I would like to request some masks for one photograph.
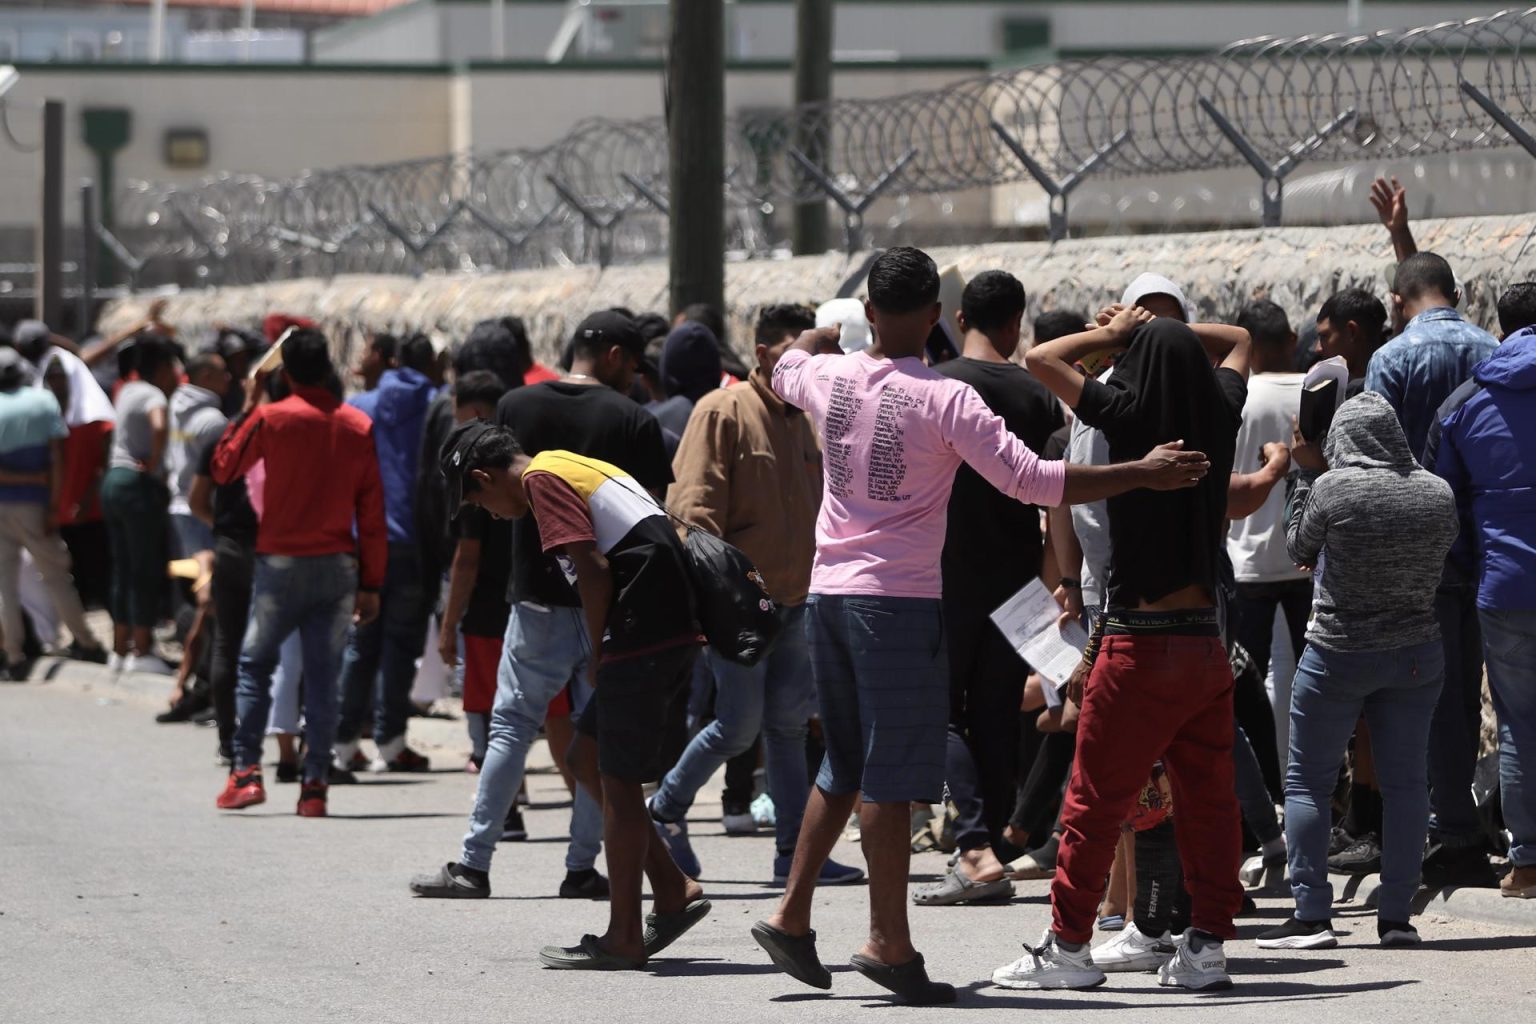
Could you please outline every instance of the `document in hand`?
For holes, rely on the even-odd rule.
[[[1334,357],[1314,364],[1304,379],[1299,412],[1298,425],[1303,437],[1311,443],[1320,444],[1326,435],[1334,414],[1344,399],[1348,382],[1348,368],[1342,357]]]
[[[1081,658],[1089,637],[1079,622],[1069,621],[1058,627],[1062,609],[1041,581],[1036,578],[991,614],[991,618],[1014,649],[1047,683],[1043,690],[1051,708],[1061,705],[1060,688],[1065,685]]]

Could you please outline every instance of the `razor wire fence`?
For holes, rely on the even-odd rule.
[[[1248,165],[1258,177],[1265,223],[1279,223],[1283,181],[1300,163],[1395,159],[1518,146],[1536,158],[1536,106],[1536,7],[1407,30],[1250,39],[1203,57],[1069,60],[963,80],[943,88],[872,100],[843,100],[736,116],[726,126],[727,249],[751,256],[780,247],[790,205],[828,200],[842,211],[849,248],[865,242],[863,216],[878,198],[911,200],[1033,182],[1049,197],[1051,238],[1067,231],[1067,196],[1088,176],[1126,178]],[[159,273],[191,283],[233,283],[356,272],[417,273],[636,261],[666,252],[668,138],[663,118],[630,121],[588,120],[550,146],[316,171],[287,179],[230,174],[191,187],[135,182],[117,204],[116,226],[101,239],[135,284]]]

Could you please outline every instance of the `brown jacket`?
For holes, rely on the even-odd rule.
[[[815,524],[821,500],[821,456],[809,417],[789,407],[771,391],[758,368],[753,370],[748,380],[704,396],[693,410],[673,462],[675,481],[668,492],[668,505],[678,516],[740,548],[762,573],[769,593],[781,604],[798,605],[807,598],[815,546]]]

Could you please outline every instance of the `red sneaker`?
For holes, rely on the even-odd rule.
[[[248,768],[230,772],[225,789],[217,799],[217,808],[222,809],[235,810],[264,803],[266,798],[260,767],[253,766]]]
[[[307,817],[327,817],[327,795],[328,787],[326,783],[315,781],[306,781],[302,785],[297,806],[297,815]]]
[[[430,759],[406,746],[392,759],[384,763],[386,770],[390,772],[420,773],[430,771]]]

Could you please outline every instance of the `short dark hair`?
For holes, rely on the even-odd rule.
[[[786,337],[796,336],[815,327],[815,312],[805,306],[797,304],[774,304],[766,307],[760,311],[755,328],[754,343],[771,348],[783,342]]]
[[[727,340],[727,331],[726,324],[722,311],[711,303],[693,303],[684,307],[681,312],[682,320],[702,323],[713,333],[719,345],[723,348]]]
[[[1398,266],[1394,278],[1392,291],[1405,299],[1414,300],[1433,292],[1447,299],[1454,298],[1457,292],[1455,277],[1448,262],[1435,253],[1419,252],[1402,261]]]
[[[1522,329],[1536,325],[1536,281],[1523,281],[1510,286],[1498,299],[1497,308],[1501,330],[1506,336]]]
[[[185,369],[188,379],[194,379],[208,371],[224,368],[224,360],[216,353],[200,353],[187,362]]]
[[[333,368],[327,340],[320,331],[312,328],[296,328],[289,334],[282,347],[283,368],[296,384],[307,387],[324,387],[333,372]]]
[[[1255,345],[1269,349],[1282,348],[1294,341],[1294,334],[1285,312],[1277,303],[1267,299],[1257,299],[1241,307],[1235,320],[1235,325],[1247,331]]]
[[[509,389],[521,385],[527,371],[532,365],[531,348],[524,323],[520,318],[509,316],[477,322],[454,357],[454,371],[458,378],[477,371],[489,371],[496,374]]]
[[[436,350],[431,340],[427,335],[418,332],[407,337],[400,347],[399,360],[401,366],[428,376],[432,371],[436,362]]]
[[[1388,315],[1384,304],[1373,294],[1365,289],[1351,288],[1336,293],[1327,299],[1317,315],[1317,322],[1327,320],[1337,328],[1348,322],[1354,321],[1374,344],[1378,344],[1382,338]]]
[[[938,268],[930,256],[921,250],[913,247],[899,246],[885,251],[874,261],[868,276],[868,293],[871,304],[882,312],[897,315],[909,313],[931,306],[939,300],[940,282]]]
[[[453,390],[455,401],[460,404],[480,403],[495,406],[509,390],[504,380],[494,372],[487,370],[475,370],[457,377]]]
[[[1057,310],[1043,313],[1035,319],[1033,326],[1033,344],[1039,344],[1085,331],[1087,319],[1083,314],[1073,311]]]
[[[488,470],[509,468],[517,455],[523,451],[512,431],[498,425],[493,425],[480,436],[464,455],[462,469],[462,491],[465,495],[479,491],[479,485],[471,475],[473,470]],[[453,444],[454,439],[451,435],[447,444]]]
[[[133,347],[134,356],[133,367],[142,379],[148,381],[165,366],[175,362],[175,349],[170,339],[157,335],[145,335],[139,336]]]
[[[385,332],[378,332],[372,335],[369,343],[371,350],[387,362],[396,359],[400,344],[399,340],[395,335]]]
[[[965,286],[961,300],[961,310],[969,328],[985,332],[1003,328],[1023,313],[1026,305],[1026,294],[1022,283],[1011,273],[1001,270],[989,270],[977,275]]]
[[[660,314],[652,312],[646,312],[632,318],[634,324],[642,339],[648,343],[656,339],[664,339],[671,329],[669,321]]]

